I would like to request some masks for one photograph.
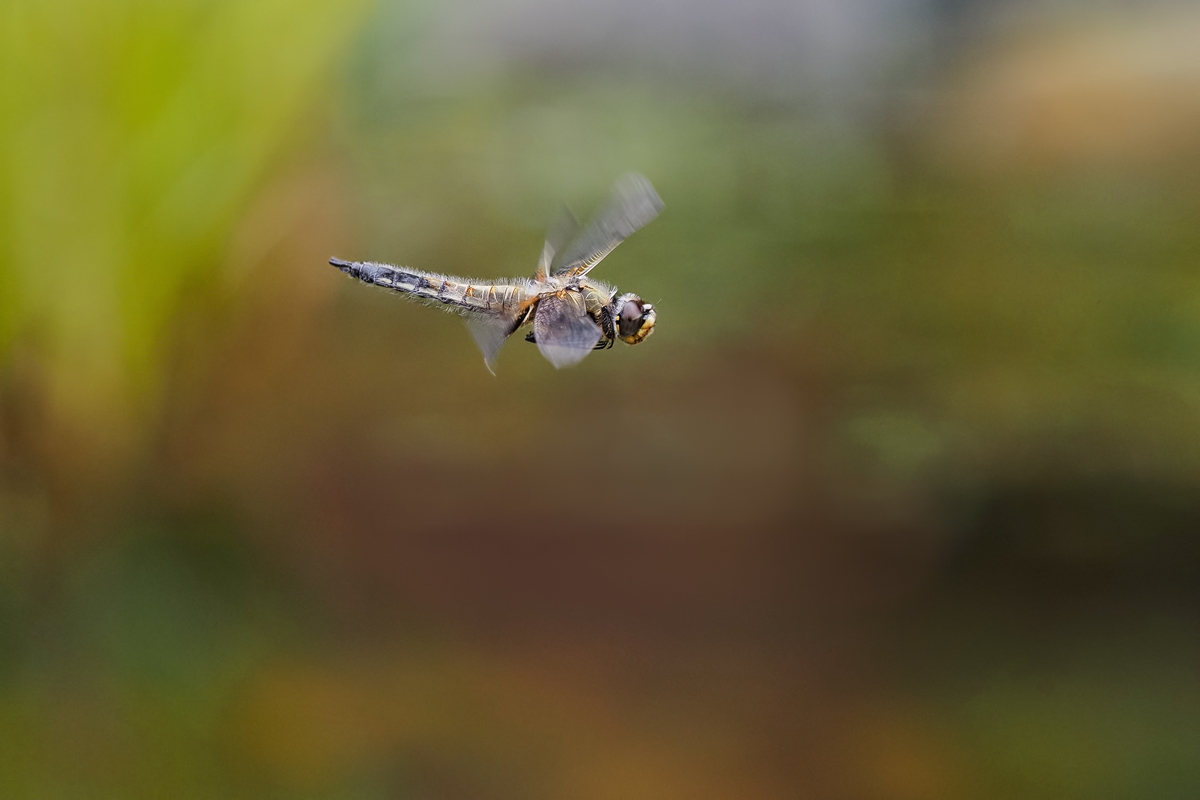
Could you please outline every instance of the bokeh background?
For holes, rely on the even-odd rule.
[[[1182,798],[1200,796],[1200,16],[1195,4],[898,0],[682,0],[230,1],[7,0],[0,10],[0,796],[7,798]],[[325,263],[333,255],[484,277],[529,274],[561,201],[586,214],[626,170],[648,174],[667,204],[664,214],[605,260],[596,275],[659,304],[657,335],[557,373],[525,342],[510,342],[490,376],[460,321],[348,280]]]

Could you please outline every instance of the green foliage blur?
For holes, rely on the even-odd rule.
[[[538,6],[341,2],[8,2],[0,10],[0,582],[0,798],[1095,798],[1194,797],[1200,790],[1200,178],[1200,15],[1179,6],[926,22],[936,56],[884,71],[865,66],[818,91],[797,74],[762,92],[716,55],[644,57],[615,27],[612,55],[533,46],[562,36]],[[607,258],[595,274],[658,305],[655,337],[558,372],[517,339],[490,376],[460,321],[348,280],[326,264],[331,255],[485,278],[532,274],[544,229],[563,201],[585,214],[627,170],[646,173],[667,203],[664,214]]]

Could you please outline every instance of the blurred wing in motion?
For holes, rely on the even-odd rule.
[[[476,315],[470,315],[467,320],[467,326],[483,355],[486,367],[495,376],[495,364],[499,352],[509,337],[519,327],[520,317],[503,317]]]
[[[561,251],[552,258],[552,274],[570,277],[583,276],[629,236],[655,218],[665,206],[647,178],[632,172],[617,181],[613,194],[607,204],[565,250]]]
[[[560,252],[577,234],[580,226],[579,222],[569,209],[563,207],[554,225],[549,229],[539,261],[535,278],[540,281],[545,280],[549,273],[556,254]]]
[[[600,327],[587,315],[584,300],[578,292],[571,291],[556,295],[545,296],[539,301],[534,320],[534,337],[541,354],[557,368],[571,366],[578,363],[594,349],[603,334]]]

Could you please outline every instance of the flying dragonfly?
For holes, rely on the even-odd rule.
[[[616,288],[590,278],[588,273],[625,239],[655,218],[664,206],[648,178],[630,173],[617,181],[609,201],[585,227],[565,208],[558,222],[548,231],[534,278],[474,280],[374,262],[352,262],[334,258],[329,262],[342,271],[365,282],[391,290],[427,304],[463,314],[492,374],[499,351],[510,336],[523,326],[533,326],[525,339],[536,344],[543,356],[557,368],[576,365],[593,350],[611,348],[617,339],[631,345],[644,341],[654,330],[656,315],[654,306],[632,293],[619,294]]]

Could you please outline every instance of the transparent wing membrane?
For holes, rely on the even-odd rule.
[[[558,218],[548,231],[541,256],[539,260],[536,278],[543,281],[550,273],[552,264],[556,255],[577,235],[580,225],[576,218],[569,209],[563,207]]]
[[[497,356],[504,344],[518,326],[519,318],[476,315],[470,315],[467,319],[467,326],[482,354],[487,368],[494,375]]]
[[[551,260],[551,269],[554,275],[583,276],[629,236],[655,218],[662,211],[663,203],[648,179],[638,174],[632,173],[619,179],[608,202],[565,249],[557,249]]]
[[[536,343],[543,356],[557,368],[575,365],[587,356],[600,340],[603,331],[587,314],[583,298],[576,292],[570,291],[560,294],[543,297],[539,302],[534,319],[534,334]]]

